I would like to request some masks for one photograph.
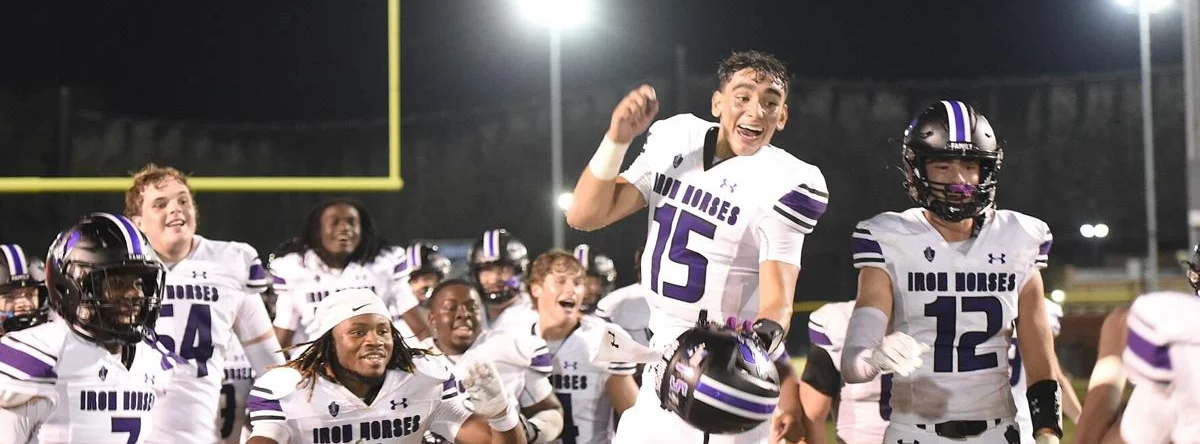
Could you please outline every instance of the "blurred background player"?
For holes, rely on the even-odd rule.
[[[563,420],[563,409],[553,391],[548,376],[552,369],[552,362],[545,341],[538,337],[521,332],[492,332],[482,335],[482,306],[477,292],[471,282],[455,279],[441,283],[434,288],[429,299],[429,324],[432,330],[435,349],[453,370],[457,378],[463,379],[471,363],[489,361],[494,363],[511,398],[518,403],[529,442],[539,444],[549,443],[558,437],[562,430]],[[430,442],[449,442],[438,438]]]
[[[828,192],[821,170],[770,144],[773,134],[787,124],[788,68],[773,56],[755,51],[735,52],[717,67],[718,86],[711,96],[711,111],[718,124],[685,113],[651,124],[659,108],[654,89],[646,84],[629,93],[614,109],[608,131],[577,184],[566,219],[573,228],[595,231],[650,205],[643,281],[655,293],[650,299],[653,348],[662,350],[695,324],[701,309],[721,318],[756,319],[754,328],[774,359],[783,356],[782,342],[791,323],[792,307],[804,238],[814,229],[828,202]],[[614,442],[701,442],[709,437],[665,409],[654,388],[645,388]],[[786,429],[789,438],[799,439],[801,418],[795,377],[787,360],[780,360],[784,386],[776,429]],[[641,154],[623,174],[617,174],[629,144],[649,127],[649,134]],[[712,442],[759,442],[768,436],[771,427],[765,426],[734,437],[711,437]]]
[[[170,410],[157,402],[170,385],[175,368],[184,373],[195,371],[191,366],[175,367],[185,362],[154,341],[152,329],[159,314],[165,270],[148,242],[127,218],[114,214],[96,213],[86,216],[59,235],[48,251],[47,282],[49,304],[58,315],[49,322],[5,335],[0,341],[0,430],[1,443],[145,443],[156,420],[164,415],[152,413],[151,409]]]
[[[1026,392],[1027,383],[1018,342],[1015,337],[1009,346],[1008,353],[1011,391],[1017,411],[1015,419],[1020,430],[1025,431],[1032,430],[1032,424]],[[1069,379],[1061,368],[1056,367],[1054,371],[1061,390],[1063,415],[1077,425],[1082,409],[1080,402]],[[1048,324],[1053,337],[1057,338],[1061,332],[1061,319],[1064,313],[1061,305],[1048,299],[1044,299]],[[1021,444],[1034,444],[1034,438],[1029,433],[1021,433]]]
[[[1089,382],[1075,438],[1075,443],[1084,444],[1111,443],[1122,437],[1122,416],[1129,410],[1122,401],[1128,379],[1126,370],[1130,367],[1123,359],[1132,355],[1124,353],[1128,346],[1128,336],[1132,328],[1128,323],[1130,307],[1118,307],[1107,315],[1101,327],[1097,350],[1097,358]],[[1189,258],[1181,262],[1184,273],[1195,294],[1200,296],[1200,244],[1193,247]],[[1154,389],[1140,390],[1134,389],[1127,404],[1147,406],[1161,400]],[[1154,411],[1160,411],[1162,406],[1150,407]],[[1133,439],[1130,443],[1143,441]]]
[[[524,243],[504,229],[495,229],[484,232],[482,237],[473,243],[468,258],[471,278],[481,296],[484,306],[484,330],[505,330],[524,326],[535,317],[530,299],[523,286],[523,279],[529,265],[528,251]]]
[[[429,297],[431,290],[448,277],[451,271],[452,265],[450,260],[440,252],[437,245],[419,242],[411,245],[407,248],[408,280],[412,293],[420,303],[424,303]]]
[[[362,204],[348,199],[332,199],[317,205],[306,216],[299,235],[279,247],[271,263],[271,272],[278,297],[274,322],[275,331],[282,346],[289,347],[312,341],[316,326],[314,318],[316,306],[324,297],[341,290],[353,288],[366,288],[379,295],[390,309],[404,321],[400,328],[404,337],[409,337],[407,328],[418,341],[428,338],[428,329],[420,312],[411,310],[418,305],[406,280],[408,267],[404,248],[393,246],[379,236],[370,214]],[[293,356],[303,350],[292,350]]]
[[[834,400],[838,399],[838,408],[836,416],[836,435],[839,442],[847,444],[881,444],[891,413],[890,399],[891,374],[879,375],[869,381],[858,383],[844,383],[840,372],[841,356],[844,349],[847,327],[856,302],[849,301],[824,304],[809,316],[809,329],[810,349],[800,383],[800,398],[806,418],[805,425],[805,443],[810,444],[827,444],[825,424]]]
[[[270,281],[254,248],[244,243],[212,240],[196,234],[198,211],[185,175],[174,168],[148,164],[133,175],[132,185],[125,194],[125,214],[141,231],[167,269],[163,300],[155,330],[159,342],[194,366],[195,372],[190,375],[179,374],[175,380],[175,388],[160,401],[175,413],[161,416],[148,434],[147,442],[176,444],[182,442],[209,443],[220,442],[221,434],[217,427],[219,404],[229,344],[235,337],[256,371],[263,372],[269,366],[283,364],[283,359],[265,307],[259,295]]]
[[[1177,444],[1200,444],[1200,327],[1195,321],[1194,315],[1200,312],[1200,299],[1193,295],[1174,292],[1159,292],[1138,296],[1129,309],[1127,345],[1123,353],[1123,363],[1131,382],[1136,385],[1120,423],[1120,435],[1126,443],[1164,444],[1170,442]]]
[[[614,290],[617,276],[617,272],[613,260],[608,256],[586,244],[580,244],[574,248],[574,255],[584,267],[585,273],[582,297],[581,314],[591,315],[596,313],[600,301]]]
[[[0,298],[0,335],[10,332],[22,330],[46,322],[49,310],[45,294],[44,279],[45,265],[42,261],[28,257],[20,246],[15,244],[2,244],[0,248]]]
[[[649,328],[650,309],[647,300],[648,294],[654,293],[642,284],[640,268],[642,249],[638,248],[635,252],[633,261],[635,282],[627,286],[614,290],[598,302],[598,315],[620,326],[636,341],[640,344],[648,346],[651,335]]]
[[[987,119],[963,101],[939,101],[923,109],[904,132],[902,151],[906,192],[918,206],[902,213],[886,212],[859,223],[852,236],[853,265],[860,270],[856,307],[849,322],[841,369],[846,383],[866,383],[881,373],[894,373],[891,400],[892,411],[884,442],[1017,442],[1021,433],[1033,434],[1039,444],[1057,443],[1062,434],[1053,339],[1046,318],[1041,269],[1045,267],[1052,238],[1046,223],[1021,213],[995,209],[996,177],[1004,154]],[[1027,391],[1034,430],[1018,430],[1010,390],[1007,352],[1014,318],[1022,320],[1015,327],[1030,384]]]
[[[617,419],[632,406],[638,390],[632,376],[636,369],[636,364],[623,362],[597,363],[597,357],[602,343],[609,340],[609,334],[626,335],[619,327],[594,316],[581,316],[579,309],[582,299],[580,289],[583,285],[584,270],[577,258],[566,251],[555,249],[539,255],[529,269],[529,287],[537,312],[537,319],[523,330],[544,339],[549,349],[553,367],[550,380],[565,415],[561,438],[555,442],[566,444],[597,444],[610,442]]]
[[[505,389],[493,366],[482,364],[471,367],[463,384],[467,391],[466,396],[460,396],[458,383],[449,368],[423,350],[409,348],[393,326],[388,309],[381,299],[368,289],[357,288],[337,291],[324,298],[317,306],[312,346],[282,367],[271,370],[256,380],[249,402],[253,432],[248,444],[265,444],[357,442],[420,443],[427,431],[453,438],[454,442],[472,444],[526,442],[516,409],[506,398]],[[468,398],[474,414],[463,405]]]

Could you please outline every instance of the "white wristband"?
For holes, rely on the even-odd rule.
[[[602,180],[612,180],[619,174],[619,170],[630,143],[619,144],[612,142],[606,135],[597,149],[588,166],[594,176]]]
[[[495,418],[489,418],[488,423],[491,428],[498,431],[503,432],[510,430],[518,426],[520,422],[518,411],[510,401],[502,416]]]

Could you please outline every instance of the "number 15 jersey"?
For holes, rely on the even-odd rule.
[[[894,331],[903,332],[932,347],[922,366],[906,378],[895,374],[891,391],[892,421],[905,424],[924,424],[955,420],[987,420],[1013,417],[1015,412],[1010,386],[1007,354],[1021,289],[1035,273],[1045,266],[1052,239],[1047,225],[1039,219],[1008,210],[990,211],[977,236],[967,241],[948,243],[931,224],[919,207],[900,213],[883,213],[858,224],[852,236],[853,261],[856,268],[875,267],[886,271],[892,279],[893,303],[892,323]]]
[[[829,196],[821,170],[774,146],[766,145],[752,155],[736,156],[709,166],[717,141],[718,125],[685,113],[654,123],[642,152],[621,176],[639,189],[649,206],[649,228],[642,261],[642,283],[655,293],[647,296],[651,308],[650,328],[656,336],[672,342],[683,331],[693,326],[700,310],[705,308],[717,322],[729,316],[754,320],[758,311],[758,264],[769,259],[800,266],[804,235],[811,233],[826,208]]]

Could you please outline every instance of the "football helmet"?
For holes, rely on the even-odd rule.
[[[770,419],[778,403],[780,378],[775,365],[757,339],[743,332],[705,321],[706,313],[701,311],[701,322],[680,335],[675,343],[668,346],[656,375],[656,388],[663,408],[674,413],[686,422],[702,431],[713,434],[733,434],[747,431]]]
[[[450,260],[446,256],[439,252],[439,247],[436,245],[418,242],[408,247],[406,251],[410,269],[410,276],[418,275],[428,273],[436,273],[438,281],[444,280],[450,273],[452,265]]]
[[[585,313],[592,313],[596,311],[596,303],[602,298],[614,290],[617,276],[617,272],[613,260],[608,256],[586,244],[580,244],[574,248],[574,255],[585,269],[588,276],[600,279],[601,285],[599,293],[594,300],[585,300],[580,310]]]
[[[22,248],[15,244],[0,245],[0,298],[33,297],[34,301],[32,309],[17,312],[3,313],[3,332],[13,332],[44,323],[48,318],[48,309],[44,281],[44,263],[37,259],[27,257]]]
[[[524,243],[504,229],[493,229],[485,232],[482,237],[474,242],[469,252],[469,266],[472,280],[485,303],[503,303],[515,297],[522,292],[522,277],[529,265],[528,251]],[[512,277],[501,284],[499,288],[485,288],[479,277],[479,272],[486,267],[509,266],[513,267],[514,273]]]
[[[1187,279],[1197,295],[1200,295],[1200,244],[1193,247],[1192,252],[1188,259],[1181,261],[1181,265],[1183,265]]]
[[[948,221],[959,221],[979,216],[994,204],[997,184],[997,174],[1001,167],[1003,159],[1002,148],[988,120],[965,102],[949,100],[932,103],[916,117],[905,131],[902,146],[903,169],[906,177],[904,184],[907,193],[917,204]],[[930,161],[954,158],[971,159],[980,161],[980,179],[978,185],[942,183],[930,181],[927,165]]]
[[[159,315],[166,269],[142,233],[124,216],[105,213],[92,213],[58,235],[47,255],[46,285],[50,307],[78,332],[96,343],[130,345],[146,339],[153,339],[153,327]]]

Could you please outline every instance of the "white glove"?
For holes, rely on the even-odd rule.
[[[491,362],[481,361],[468,363],[467,368],[468,375],[463,382],[467,394],[467,398],[464,404],[472,412],[485,418],[494,429],[502,431],[507,431],[520,424],[516,409],[507,397],[506,390],[495,367]]]
[[[1046,434],[1038,435],[1035,439],[1035,444],[1060,444],[1060,438],[1059,438],[1053,434]]]
[[[929,346],[919,342],[907,334],[900,332],[893,332],[883,338],[882,343],[872,350],[872,354],[868,359],[869,363],[879,369],[881,373],[896,373],[902,376],[907,376],[912,373],[924,363],[921,355],[931,350]]]

